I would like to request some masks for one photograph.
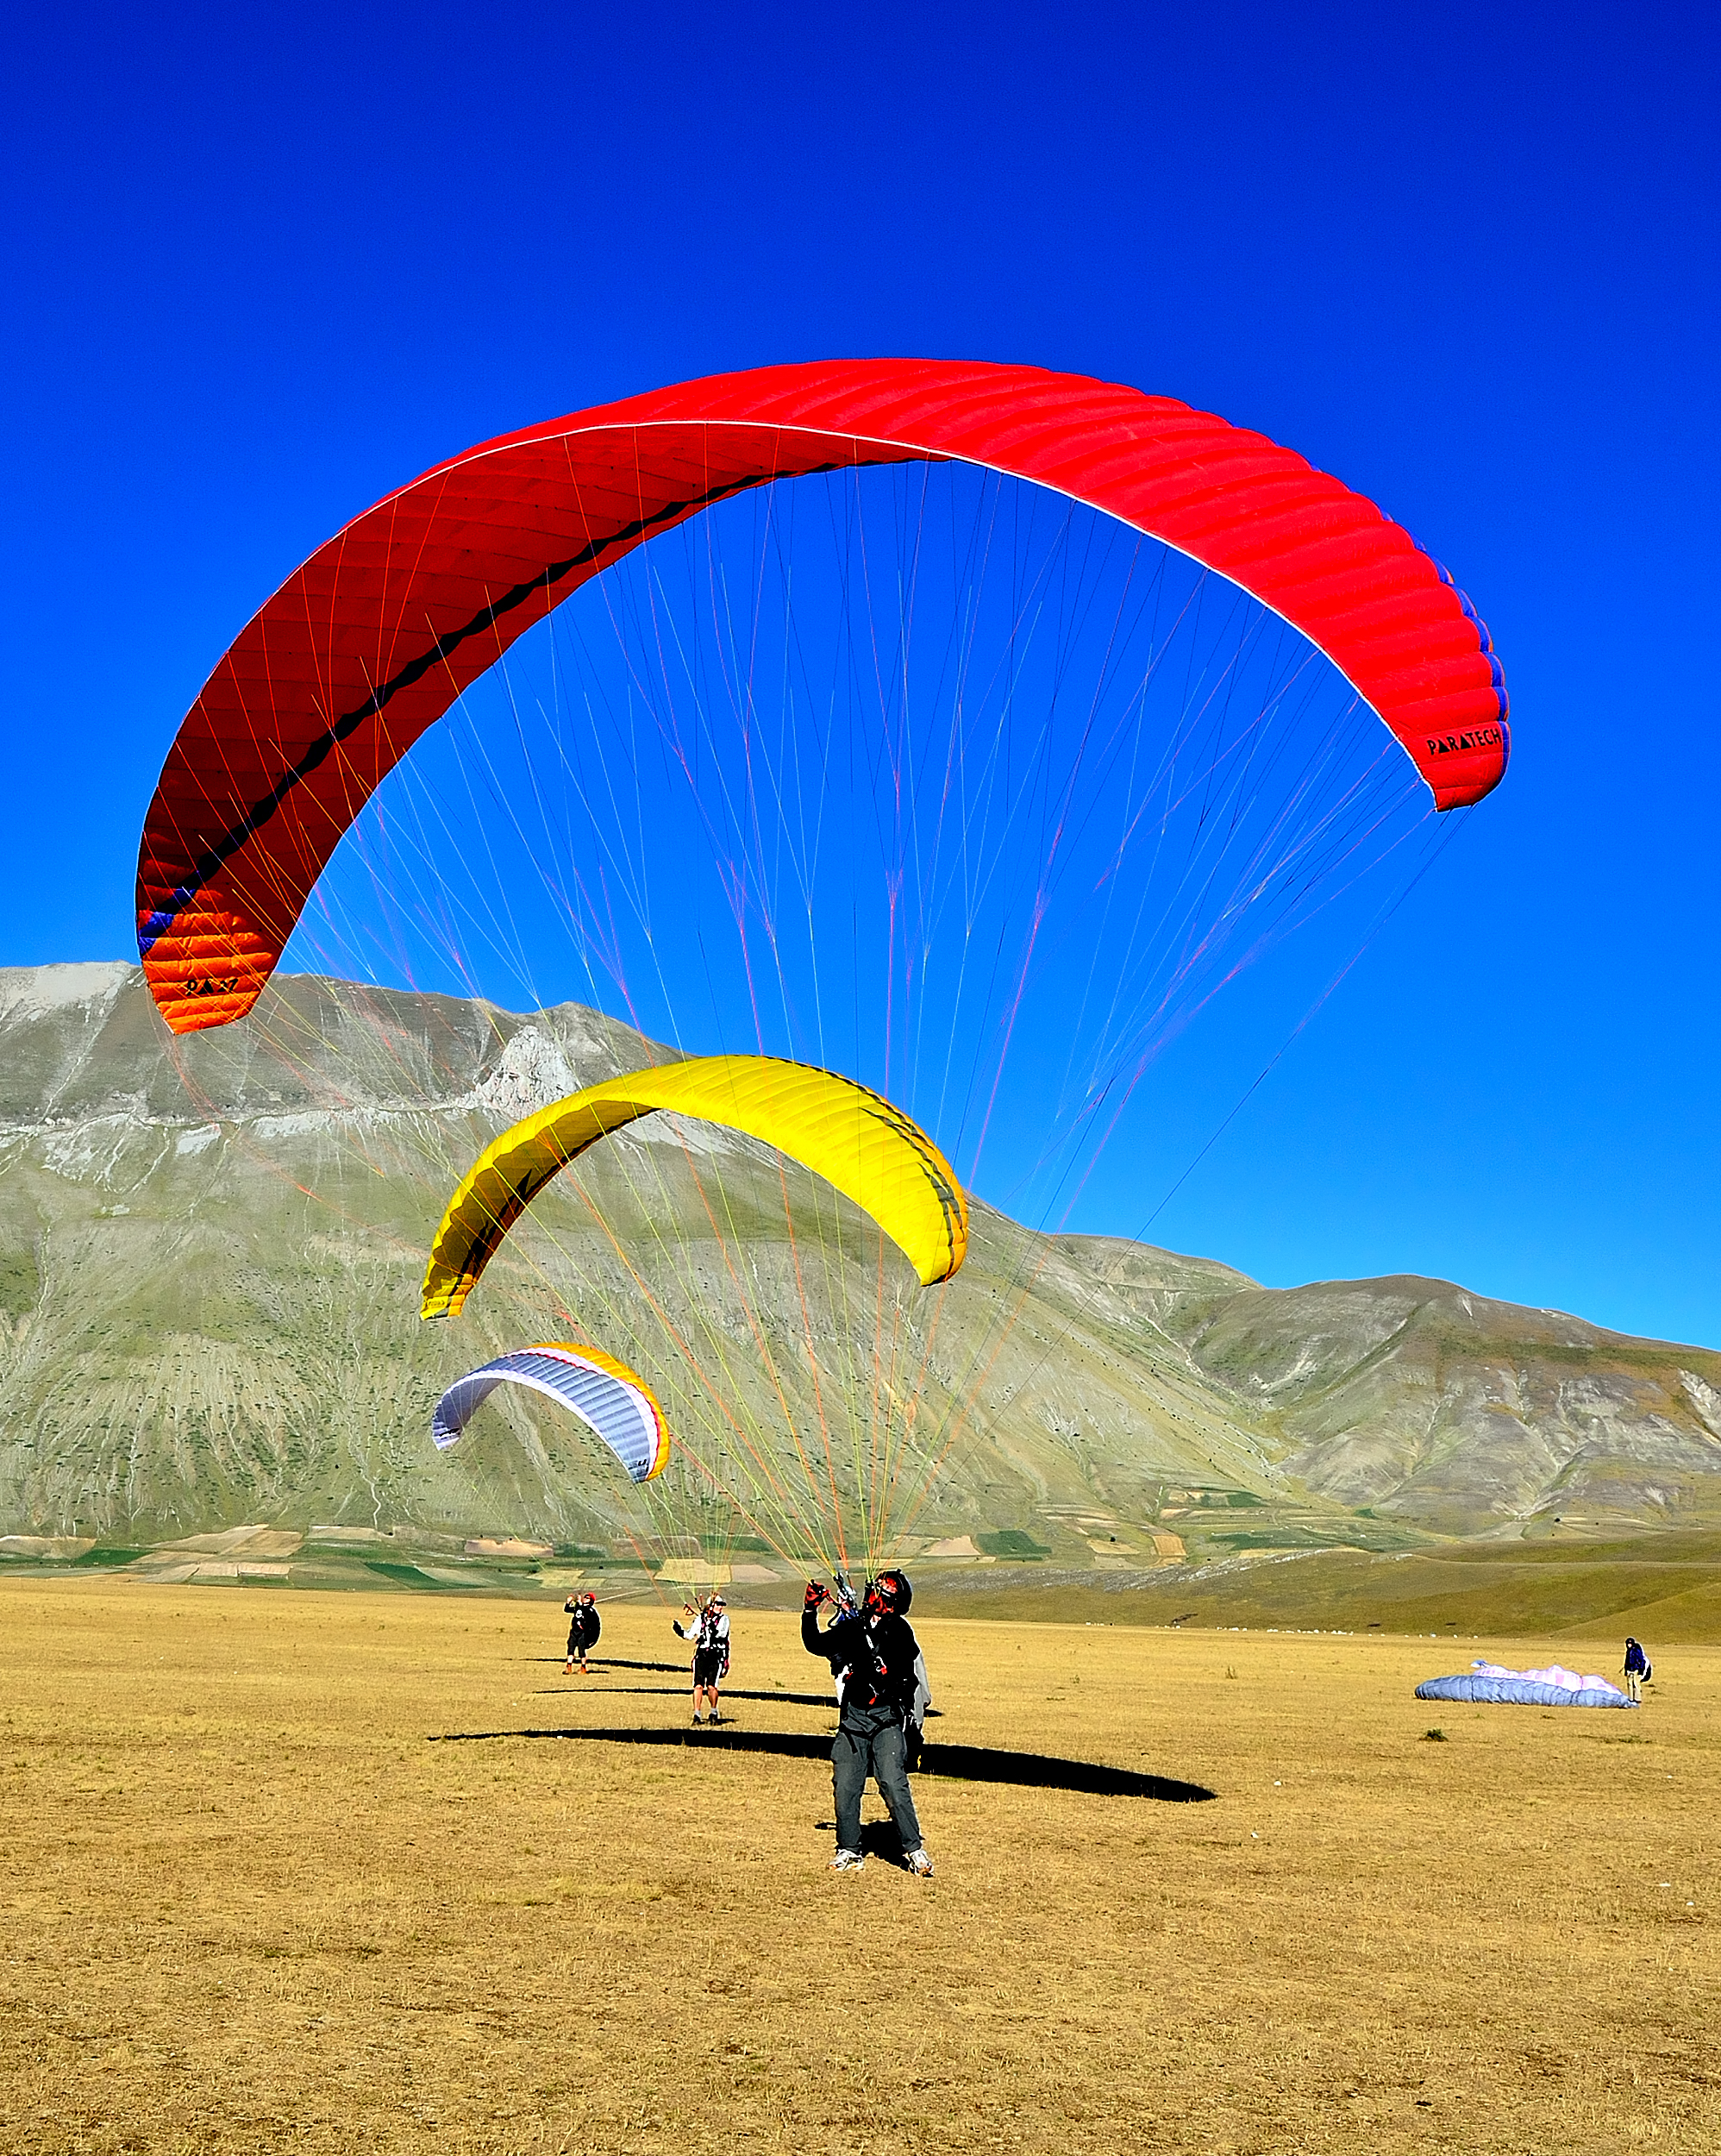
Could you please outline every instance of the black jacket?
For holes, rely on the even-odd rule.
[[[906,1720],[915,1695],[917,1641],[906,1619],[888,1611],[873,1621],[860,1613],[842,1616],[829,1629],[820,1629],[817,1607],[803,1609],[802,1639],[806,1651],[827,1659],[840,1686],[843,1715],[885,1714]]]

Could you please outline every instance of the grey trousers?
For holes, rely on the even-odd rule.
[[[870,1727],[870,1715],[864,1723],[841,1725],[833,1748],[833,1782],[838,1848],[858,1851],[861,1848],[860,1805],[868,1774],[874,1779],[898,1833],[904,1855],[912,1854],[923,1842],[904,1766],[904,1736],[902,1726],[892,1719]]]

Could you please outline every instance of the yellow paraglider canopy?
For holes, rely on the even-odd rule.
[[[603,1081],[524,1119],[491,1144],[454,1194],[435,1238],[422,1288],[421,1318],[455,1314],[517,1218],[560,1170],[602,1136],[656,1110],[673,1110],[742,1132],[775,1148],[820,1175],[871,1215],[929,1286],[954,1274],[967,1252],[967,1201],[949,1163],[923,1131],[881,1095],[833,1073],[780,1059],[725,1055],[684,1061]]]

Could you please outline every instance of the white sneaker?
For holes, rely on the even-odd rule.
[[[858,1871],[863,1867],[865,1860],[863,1852],[848,1849],[839,1849],[831,1863],[830,1869],[837,1872],[848,1872]]]
[[[906,1857],[907,1866],[913,1874],[920,1877],[929,1877],[934,1876],[934,1865],[929,1853],[923,1845]]]

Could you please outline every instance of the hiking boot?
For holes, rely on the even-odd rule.
[[[709,1718],[710,1724],[714,1727],[721,1725],[723,1719],[719,1713],[714,1709]]]
[[[864,1855],[860,1850],[839,1849],[830,1865],[830,1869],[836,1872],[858,1872],[864,1865]]]
[[[934,1874],[934,1865],[929,1854],[923,1846],[908,1854],[905,1860],[909,1870],[916,1876],[921,1877],[931,1877]]]
[[[704,1726],[703,1718],[696,1714],[692,1720],[692,1727],[698,1729]]]

